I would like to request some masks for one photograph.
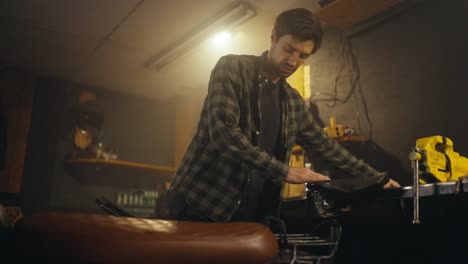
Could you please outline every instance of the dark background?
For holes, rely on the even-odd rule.
[[[468,81],[468,23],[466,19],[468,4],[467,0],[428,0],[396,12],[392,15],[346,32],[331,29],[327,30],[321,50],[306,63],[310,65],[312,101],[317,105],[321,119],[327,124],[330,116],[335,116],[338,123],[354,126],[362,134],[370,137],[371,141],[355,146],[360,155],[380,170],[386,170],[404,186],[412,183],[408,154],[417,138],[435,135],[447,136],[454,141],[455,150],[464,156],[468,156],[468,127],[466,123],[466,104]],[[64,170],[65,157],[72,147],[71,108],[75,105],[81,85],[62,80],[56,80],[17,70],[14,76],[19,72],[26,78],[35,77],[34,101],[21,192],[21,204],[26,213],[47,209],[89,211],[99,212],[94,200],[97,195],[111,196],[122,190],[114,186],[111,178],[108,185],[84,184]],[[424,225],[420,228],[412,226],[399,207],[392,204],[389,210],[382,206],[368,207],[353,218],[344,219],[346,235],[342,249],[347,253],[344,263],[375,262],[375,255],[382,262],[402,263],[408,261],[423,263],[455,259],[466,244],[466,203],[446,199],[427,203],[422,207],[421,216]],[[94,89],[105,114],[104,129],[104,143],[115,148],[121,159],[173,167],[174,123],[174,110],[177,106],[175,100],[158,101],[109,91],[96,87],[85,87]],[[129,180],[127,189],[152,188],[155,186],[139,186],[137,181]],[[334,82],[342,64],[343,70],[334,94]],[[347,37],[350,45],[347,53],[341,51]],[[352,81],[356,76],[359,68],[359,81],[353,86]],[[350,58],[352,49],[357,67]],[[9,78],[9,74],[2,74],[0,78]]]
[[[464,156],[468,156],[468,144],[465,103],[468,95],[468,76],[465,72],[468,68],[468,30],[466,16],[468,1],[460,0],[443,1],[433,0],[420,2],[404,9],[395,11],[384,19],[379,19],[353,31],[344,32],[331,29],[326,32],[321,50],[310,59],[311,73],[311,93],[322,92],[312,97],[325,124],[328,125],[330,116],[335,116],[338,124],[346,124],[355,128],[363,135],[370,136],[372,145],[376,144],[376,149],[369,151],[365,157],[379,164],[380,169],[394,172],[392,176],[405,185],[411,184],[411,170],[408,155],[417,138],[438,135],[446,136],[453,140],[455,151]],[[360,80],[353,91],[350,79],[354,80],[355,72],[349,59],[341,59],[344,36],[349,39],[360,71]],[[338,102],[332,107],[333,103],[327,93],[334,95],[335,81],[339,68],[344,65],[337,87],[337,98],[343,100],[350,97],[346,103]],[[403,167],[403,172],[397,167]]]

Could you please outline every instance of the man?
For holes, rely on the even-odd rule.
[[[292,168],[288,167],[292,147],[297,143],[308,151],[316,151],[333,165],[346,171],[353,175],[365,178],[370,182],[381,185],[385,188],[400,187],[398,183],[378,172],[362,161],[357,159],[337,143],[327,137],[313,119],[300,95],[285,81],[309,56],[317,51],[321,44],[322,31],[318,22],[311,12],[305,9],[292,9],[282,13],[277,17],[271,36],[271,47],[260,56],[240,55],[229,55],[221,58],[211,73],[208,90],[197,130],[191,143],[172,182],[167,198],[170,217],[181,220],[204,221],[261,221],[264,217],[273,213],[279,201],[282,182],[299,183],[328,181],[328,177],[306,168]]]

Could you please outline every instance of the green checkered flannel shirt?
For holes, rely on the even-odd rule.
[[[291,150],[296,143],[308,151],[316,151],[335,166],[360,177],[374,177],[376,182],[382,181],[382,177],[379,173],[364,162],[357,159],[335,141],[328,138],[314,120],[302,97],[283,78],[280,92],[281,104],[281,130],[280,134],[282,159],[278,160],[256,146],[259,134],[259,122],[255,121],[258,116],[258,100],[255,95],[262,86],[261,84],[265,79],[262,75],[262,65],[266,58],[266,52],[260,56],[242,55],[229,55],[222,57],[212,71],[209,83],[208,94],[205,100],[198,127],[190,145],[173,179],[170,190],[184,195],[185,202],[214,221],[229,221],[239,205],[247,179],[252,176],[267,175],[273,184],[282,185],[288,173]]]

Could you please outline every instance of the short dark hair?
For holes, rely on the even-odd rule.
[[[273,28],[276,39],[279,39],[281,36],[289,34],[298,39],[302,41],[310,40],[314,41],[314,48],[312,53],[315,53],[319,48],[321,44],[323,32],[319,21],[313,14],[312,12],[306,9],[302,8],[294,8],[280,13],[277,17]]]

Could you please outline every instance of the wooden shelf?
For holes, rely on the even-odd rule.
[[[359,135],[344,135],[346,136],[342,136],[334,138],[337,142],[363,142],[367,141],[367,138],[365,136]]]
[[[365,136],[359,135],[345,135],[347,136],[343,136],[332,138],[336,141],[341,143],[346,142],[365,142],[368,140]],[[292,154],[301,154],[301,151],[303,151],[303,149],[301,146],[297,145],[295,146],[294,146],[292,150]]]
[[[337,0],[324,7],[315,12],[319,19],[332,26],[342,29],[349,29],[353,26],[386,11],[402,2],[401,0]]]
[[[88,183],[123,186],[154,185],[170,179],[176,171],[176,169],[172,167],[159,166],[141,163],[118,160],[88,159],[78,159],[74,160],[67,160],[65,163],[65,167],[68,173],[69,173],[81,182]]]

